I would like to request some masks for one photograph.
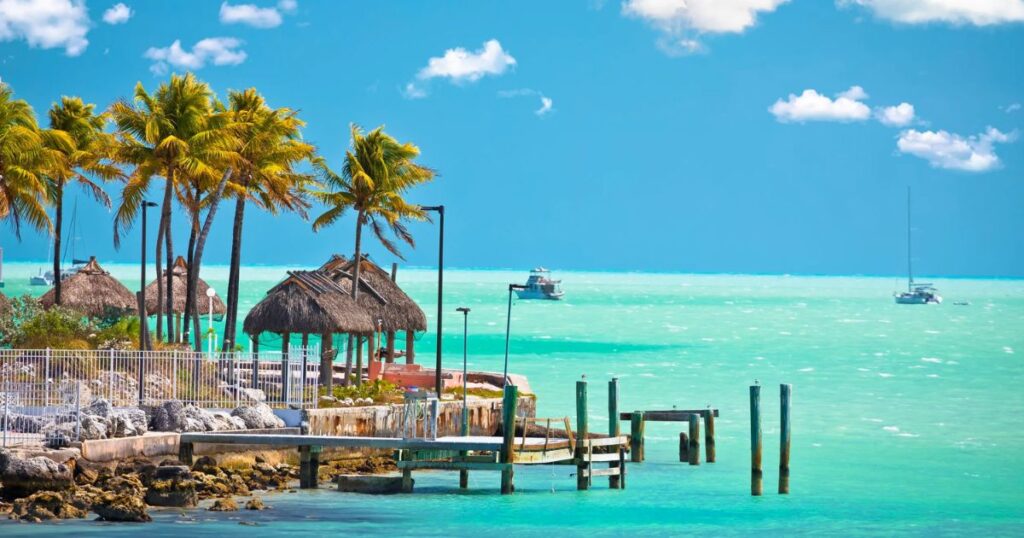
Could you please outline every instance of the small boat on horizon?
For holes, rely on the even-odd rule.
[[[515,290],[519,299],[535,299],[560,300],[564,297],[564,293],[560,288],[561,280],[554,280],[550,278],[550,270],[543,267],[538,267],[531,270],[530,275],[523,289]]]
[[[912,241],[911,222],[911,190],[908,185],[907,192],[907,257],[908,279],[907,291],[899,292],[894,292],[894,299],[897,304],[909,304],[913,305],[924,304],[941,304],[942,298],[937,289],[931,283],[915,283],[912,272],[911,241]]]

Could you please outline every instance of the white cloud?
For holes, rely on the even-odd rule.
[[[1022,106],[1020,103],[1013,103],[1003,108],[1004,112],[1008,113],[1012,113],[1021,110]]]
[[[103,21],[109,24],[114,25],[127,22],[133,15],[133,11],[128,6],[123,3],[118,3],[106,10],[103,15]]]
[[[227,24],[244,24],[258,28],[272,28],[280,25],[283,19],[280,12],[275,7],[264,8],[251,4],[240,4],[232,5],[227,2],[222,2],[220,10],[220,22]]]
[[[541,96],[541,108],[535,111],[535,114],[539,116],[543,116],[553,110],[553,100],[545,96]]]
[[[511,66],[516,65],[516,60],[502,48],[501,43],[494,38],[485,43],[481,49],[471,52],[461,47],[447,50],[443,56],[430,58],[427,66],[420,70],[417,76],[420,80],[425,80],[439,77],[448,78],[457,83],[466,81],[473,82],[487,75],[501,75]]]
[[[1016,133],[1003,133],[992,127],[988,127],[984,133],[966,137],[945,131],[928,131],[906,130],[900,134],[897,145],[900,152],[913,155],[927,160],[933,167],[973,172],[982,172],[994,169],[1001,163],[994,150],[994,144],[1012,142],[1016,137]]]
[[[283,11],[288,12],[294,12],[297,8],[297,0],[280,0],[278,3],[278,7]]]
[[[168,65],[188,70],[197,70],[202,68],[208,63],[215,65],[235,65],[243,63],[248,55],[241,49],[242,41],[235,38],[218,37],[204,39],[196,43],[190,52],[182,48],[180,40],[175,40],[169,47],[148,49],[143,56],[154,61],[150,68],[153,73],[159,75],[165,74],[168,70]]]
[[[68,56],[77,56],[84,52],[88,45],[87,35],[90,23],[84,0],[0,0],[0,42],[24,39],[32,47],[39,47],[45,49],[63,47]]]
[[[885,107],[876,110],[876,118],[883,124],[887,126],[905,126],[911,123],[915,118],[915,110],[912,104],[904,102],[898,105]]]
[[[807,89],[800,95],[790,94],[785,101],[778,99],[769,109],[779,122],[832,121],[862,121],[868,119],[871,114],[870,108],[860,101],[868,96],[860,86],[854,86],[839,94],[833,99],[821,94],[812,89]]]
[[[406,98],[411,99],[420,99],[425,98],[427,94],[426,90],[418,86],[414,83],[410,81],[405,87],[403,94]]]
[[[757,23],[758,14],[771,12],[789,0],[625,0],[622,5],[622,12],[625,16],[643,19],[663,33],[663,39],[659,42],[659,46],[669,52],[693,52],[703,48],[694,35],[721,33],[740,33]]]
[[[900,23],[915,24],[942,22],[957,25],[969,24],[983,26],[1019,22],[1024,21],[1024,0],[836,0],[840,6],[857,5],[862,6],[872,11],[878,17]]]

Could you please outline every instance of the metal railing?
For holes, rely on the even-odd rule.
[[[83,394],[107,399],[115,407],[158,405],[168,400],[179,400],[207,408],[230,408],[260,402],[276,407],[303,406],[315,405],[318,396],[320,361],[318,348],[294,346],[287,352],[229,352],[212,354],[188,351],[50,350],[0,349],[0,384],[35,384],[51,387],[70,382],[81,382]],[[31,393],[29,405],[46,407],[51,404],[52,391],[41,390]]]
[[[8,380],[0,384],[0,446],[4,447],[45,445],[57,447],[66,446],[80,438],[80,412],[82,407],[89,404],[88,395],[83,392],[83,383],[79,381],[67,381],[60,383],[15,382]]]

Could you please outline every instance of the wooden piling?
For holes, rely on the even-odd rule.
[[[590,466],[588,461],[589,457],[589,453],[585,444],[588,437],[587,396],[587,381],[576,381],[576,414],[577,420],[576,443],[577,475],[577,490],[588,490],[590,481],[589,472]]]
[[[751,449],[752,466],[751,471],[751,494],[754,496],[759,496],[763,494],[762,450],[762,437],[760,403],[760,385],[750,386]]]
[[[190,466],[193,464],[193,454],[194,450],[193,443],[187,442],[180,442],[179,447],[178,460],[187,465]]]
[[[686,432],[680,432],[679,437],[679,461],[682,463],[687,463],[689,460],[689,444],[688,437]]]
[[[318,484],[318,477],[319,457],[320,447],[298,446],[300,465],[300,488],[305,489],[317,488]]]
[[[789,494],[789,479],[790,471],[789,466],[790,456],[791,434],[790,409],[791,403],[792,385],[788,384],[780,384],[781,426],[780,457],[778,494]]]
[[[626,478],[627,470],[626,459],[625,455],[626,451],[624,446],[618,446],[619,460],[619,489],[626,489]]]
[[[689,417],[689,432],[688,461],[690,465],[700,465],[700,445],[699,441],[700,437],[700,414],[691,414]]]
[[[502,408],[503,441],[500,456],[500,462],[507,465],[501,470],[501,494],[510,494],[514,491],[513,476],[515,425],[518,400],[518,390],[516,385],[506,385],[504,389]]]
[[[705,433],[704,433],[706,452],[706,461],[713,464],[716,460],[715,437],[715,419],[714,412],[709,409],[703,415],[705,423]]]
[[[634,411],[631,417],[631,436],[630,440],[631,446],[631,462],[639,463],[644,461],[644,431],[645,423],[642,411]]]
[[[620,421],[618,411],[618,378],[612,378],[608,384],[609,433],[609,435],[613,437],[620,435]],[[609,489],[620,489],[621,480],[620,475],[611,475],[609,478]],[[609,468],[619,468],[621,474],[622,470],[620,462],[611,462]]]

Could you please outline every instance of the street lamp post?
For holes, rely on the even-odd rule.
[[[148,327],[145,307],[146,301],[146,254],[147,248],[146,244],[147,234],[147,218],[148,208],[158,206],[155,202],[141,201],[141,214],[141,258],[140,269],[141,275],[140,279],[141,307],[140,332],[140,346],[143,350],[148,349]],[[140,376],[142,371],[140,367]]]
[[[213,299],[216,293],[213,287],[209,287],[206,292],[208,299],[208,354],[211,359],[213,358],[213,340],[214,336],[213,323],[213,315],[212,311],[213,307]]]
[[[467,307],[460,307],[455,310],[464,314],[464,346],[463,353],[463,402],[462,425],[462,435],[467,436],[469,432],[468,417],[467,386],[468,371],[467,367],[468,347],[468,313],[472,310]]]
[[[511,311],[513,290],[521,290],[526,289],[526,285],[516,284],[509,284],[508,293],[508,302],[507,319],[506,332],[505,353],[503,379],[503,387],[508,385],[509,340],[510,338]]]
[[[442,330],[443,296],[443,277],[444,255],[444,228],[445,208],[443,204],[436,206],[419,206],[422,211],[436,211],[439,215],[439,244],[438,267],[438,289],[437,312],[437,335],[436,352],[435,375],[435,389],[439,399],[441,398],[442,390]]]

